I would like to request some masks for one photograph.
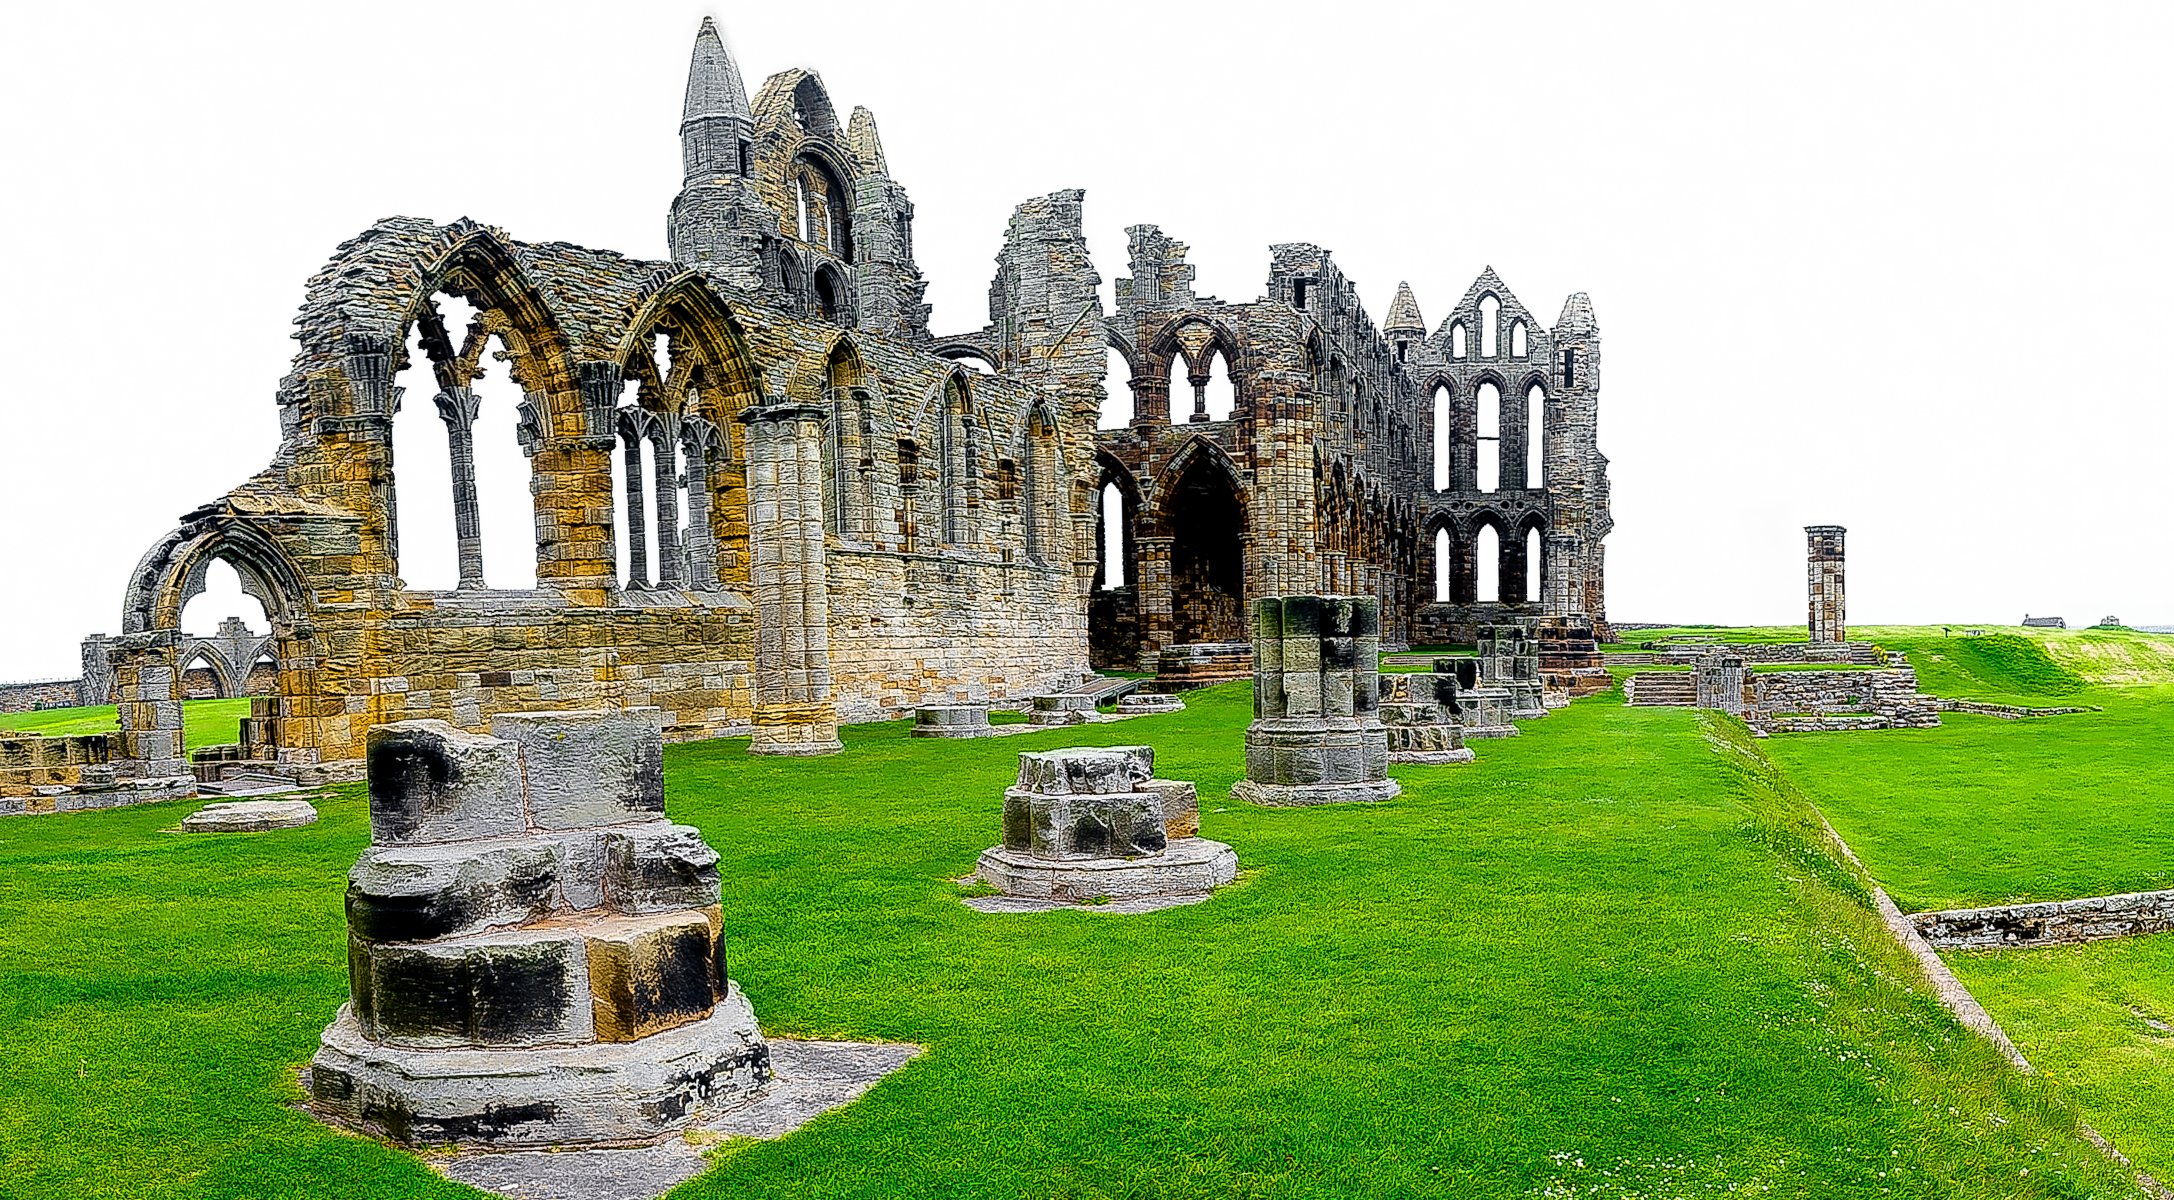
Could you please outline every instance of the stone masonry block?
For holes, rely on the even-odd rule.
[[[356,1015],[370,1036],[385,1044],[415,1048],[563,1044],[589,1040],[593,1019],[585,941],[577,930],[529,928],[419,944],[373,944],[351,938],[350,963]]]
[[[655,823],[646,825],[609,829],[603,833],[605,904],[615,912],[636,915],[704,908],[720,902],[719,856],[692,826]]]
[[[1165,838],[1170,841],[1197,836],[1199,829],[1199,808],[1196,788],[1193,782],[1179,780],[1149,779],[1142,786],[1141,790],[1158,796],[1162,805]]]
[[[661,915],[617,918],[588,929],[589,988],[597,1040],[607,1042],[629,1042],[704,1017],[723,994],[720,945],[714,920],[704,912],[679,912]]]
[[[354,935],[375,941],[406,942],[446,937],[541,919],[560,903],[561,848],[553,842],[522,841],[369,847],[350,870],[346,906],[349,928]]]
[[[662,730],[660,710],[648,706],[624,709],[500,714],[492,719],[493,734],[519,745],[526,777],[531,818],[538,829],[570,829],[655,819],[663,813]]]
[[[1153,750],[1146,746],[1078,747],[1046,752],[1027,752],[1020,755],[1017,788],[1046,795],[1131,793],[1153,774]]]
[[[369,732],[367,745],[372,841],[379,844],[446,842],[522,834],[527,831],[518,748],[511,742],[469,733],[440,720],[420,720],[380,725]]]

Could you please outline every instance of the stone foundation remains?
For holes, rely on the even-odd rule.
[[[1481,664],[1475,658],[1437,658],[1434,664],[1436,673],[1454,674],[1459,690],[1459,724],[1466,739],[1487,739],[1519,736],[1519,731],[1514,723],[1513,700],[1509,689],[1498,685],[1484,684],[1480,681]]]
[[[196,779],[186,775],[128,779],[120,777],[111,755],[112,736],[105,734],[53,736],[25,733],[0,734],[0,816],[56,813],[115,807],[196,796]]]
[[[184,818],[180,828],[185,832],[258,832],[300,827],[315,823],[319,815],[313,805],[304,800],[239,800],[213,803]]]
[[[329,1120],[406,1144],[477,1143],[507,1147],[644,1141],[668,1134],[755,1094],[770,1079],[768,1052],[750,1006],[726,974],[716,854],[692,828],[664,818],[659,711],[634,710],[499,715],[488,738],[431,720],[387,724],[371,731],[368,749],[372,843],[351,871],[347,899],[351,993],[305,1075],[309,1106]]]
[[[1235,878],[1238,859],[1229,845],[1198,838],[1198,801],[1191,782],[1154,779],[1152,750],[1144,745],[1021,753],[1017,783],[1004,794],[1003,843],[982,854],[976,876],[1007,896],[1074,904],[1202,896]]]
[[[1155,685],[1166,692],[1190,690],[1248,677],[1253,669],[1254,658],[1253,647],[1248,642],[1194,642],[1164,648],[1159,657]]]
[[[1901,653],[1889,655],[1887,668],[1825,671],[1756,671],[1731,647],[1724,653],[1710,651],[1693,672],[1641,672],[1626,679],[1626,702],[1635,705],[1691,705],[1739,716],[1757,733],[1936,727],[1943,702],[1918,690],[1916,673]]]
[[[1245,732],[1246,776],[1232,787],[1233,798],[1266,805],[1301,805],[1388,800],[1400,793],[1400,785],[1387,777],[1388,745],[1378,711],[1379,601],[1373,596],[1296,595],[1263,597],[1253,605],[1255,719]]]
[[[1123,697],[1118,701],[1117,710],[1120,715],[1148,715],[1183,711],[1186,706],[1178,695],[1167,693],[1134,692]]]
[[[1379,676],[1380,715],[1387,739],[1388,761],[1393,764],[1454,764],[1474,761],[1474,751],[1465,746],[1459,719],[1462,709],[1455,673],[1384,673]]]
[[[2156,891],[2076,899],[1911,914],[1910,920],[1923,938],[1937,949],[1972,949],[2065,944],[2174,930],[2174,891]]]
[[[1482,626],[1478,632],[1476,660],[1479,686],[1504,688],[1509,694],[1511,719],[1516,720],[1538,719],[1548,714],[1542,695],[1539,644],[1535,635],[1536,622],[1522,619],[1514,622]]]
[[[925,705],[916,709],[914,723],[909,732],[909,736],[923,738],[977,738],[991,736],[994,731],[988,719],[988,705]]]

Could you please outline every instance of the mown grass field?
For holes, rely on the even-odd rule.
[[[1950,638],[1905,631],[1877,637],[1882,645],[1908,652],[1927,691],[2040,706],[2092,705],[2103,711],[2014,722],[1948,713],[1941,728],[1868,734],[1779,735],[1765,743],[1766,752],[1822,810],[1906,911],[2174,887],[2174,779],[2163,750],[2174,738],[2174,637],[2106,631]],[[2174,934],[2078,946],[1947,954],[1951,967],[2038,1067],[2046,1071],[2123,1151],[2162,1179],[2174,1178]]]
[[[114,705],[103,705],[49,709],[18,713],[0,714],[0,730],[41,733],[54,737],[118,731],[118,719]],[[249,698],[184,701],[184,739],[189,749],[238,742],[241,720],[249,715]]]
[[[2008,1069],[1932,1000],[1865,905],[1865,885],[1821,846],[1811,810],[1741,731],[1682,710],[1632,710],[1600,697],[1555,713],[1461,768],[1399,768],[1407,792],[1385,806],[1268,811],[1220,799],[1239,770],[1248,693],[1242,683],[1192,695],[1186,713],[987,742],[910,741],[901,724],[848,729],[846,754],[822,760],[754,760],[733,740],[669,748],[669,807],[721,849],[732,968],[773,1035],[913,1040],[930,1051],[866,1096],[782,1141],[733,1148],[679,1196],[1194,1197],[1667,1197],[1718,1194],[1818,1197],[2110,1197],[2136,1194],[2122,1172],[2079,1141],[2066,1092]],[[343,996],[341,876],[367,839],[364,797],[353,786],[332,792],[315,827],[205,839],[169,833],[186,804],[0,822],[0,1194],[12,1196],[468,1196],[402,1152],[327,1130],[292,1109],[295,1073]],[[1237,846],[1245,874],[1210,903],[1144,916],[974,913],[953,883],[997,834],[999,798],[1019,750],[1071,742],[1152,742],[1161,773],[1201,784],[1204,833]]]

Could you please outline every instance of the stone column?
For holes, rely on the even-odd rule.
[[[1839,526],[1805,526],[1808,542],[1809,635],[1811,643],[1818,645],[1836,645],[1846,641],[1846,614],[1844,581],[1844,528]]]
[[[655,476],[654,484],[658,556],[656,578],[659,587],[676,587],[683,583],[682,558],[678,534],[678,512],[679,470],[676,450],[677,438],[667,431],[660,428],[653,438]]]
[[[1298,596],[1260,597],[1253,605],[1255,716],[1245,735],[1246,776],[1231,788],[1234,798],[1267,805],[1295,805],[1386,800],[1400,793],[1400,785],[1387,778],[1388,746],[1378,710],[1379,606],[1374,596]]]
[[[113,757],[117,774],[123,778],[152,779],[190,774],[185,748],[182,707],[179,696],[178,631],[162,630],[121,636],[113,640],[114,688],[120,731]]]
[[[1168,537],[1136,537],[1135,542],[1135,577],[1132,581],[1138,600],[1141,670],[1154,671],[1158,667],[1160,651],[1173,642],[1175,621],[1170,564],[1172,539]]]
[[[458,556],[458,588],[481,589],[485,584],[473,444],[473,425],[480,412],[480,400],[470,388],[451,388],[439,391],[433,399],[439,414],[446,425],[449,445],[454,518]]]
[[[642,460],[642,436],[630,430],[622,439],[625,482],[626,528],[629,545],[627,576],[623,585],[629,589],[642,589],[648,587],[647,539]]]
[[[751,584],[759,619],[752,754],[817,755],[840,751],[828,658],[828,582],[823,521],[822,408],[787,402],[743,413],[748,433]]]
[[[688,509],[687,520],[689,577],[686,585],[695,590],[713,590],[718,586],[714,529],[711,525],[712,501],[712,480],[707,448],[697,445],[689,447],[686,464]]]
[[[1211,377],[1207,375],[1190,375],[1189,380],[1194,390],[1193,411],[1189,418],[1189,423],[1207,423],[1211,418],[1207,410],[1206,389]]]
[[[1582,591],[1577,563],[1580,539],[1571,534],[1549,534],[1544,536],[1543,567],[1543,611],[1551,618],[1565,618],[1583,616]]]

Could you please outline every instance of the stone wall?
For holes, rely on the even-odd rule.
[[[177,619],[213,559],[229,562],[272,619],[273,711],[261,718],[281,769],[304,779],[355,776],[370,727],[426,717],[481,731],[495,714],[541,708],[656,705],[671,739],[746,733],[765,754],[835,751],[837,722],[896,716],[924,702],[1021,699],[1086,674],[1097,412],[1106,344],[1077,191],[1021,203],[1007,228],[985,332],[961,343],[932,337],[910,248],[911,210],[865,109],[842,120],[812,72],[783,72],[751,103],[715,30],[699,35],[682,122],[684,187],[671,208],[672,262],[651,262],[559,242],[524,242],[477,223],[388,218],[345,243],[310,281],[296,324],[299,351],[277,394],[282,444],[268,469],[193,512],[148,552],[129,581],[122,633],[84,651],[110,665],[123,726],[114,757],[129,774],[177,774],[191,649]],[[518,442],[531,467],[537,588],[488,588],[477,543],[478,496],[467,464],[476,434],[474,388],[493,346],[522,394]],[[392,416],[403,403],[435,406],[451,453],[460,587],[426,592],[403,580]],[[474,324],[458,329],[448,296],[474,308]],[[953,360],[969,351],[992,371],[970,372]],[[621,528],[640,533],[621,568]]]
[[[2159,891],[1971,909],[1914,913],[1909,918],[1920,934],[1937,949],[1979,949],[2015,946],[2063,944],[2174,930],[2174,891]]]
[[[1939,702],[1918,691],[1916,673],[1906,663],[1878,670],[1753,672],[1745,679],[1746,719],[1756,727],[1785,732],[1846,728],[1927,728],[1939,725]],[[1709,668],[1700,668],[1702,678]]]
[[[76,706],[78,702],[79,681],[74,679],[0,683],[0,713],[24,712],[44,709]]]
[[[1640,645],[1654,656],[1652,661],[1665,664],[1695,664],[1718,652],[1737,657],[1749,665],[1828,663],[1871,666],[1881,664],[1884,660],[1876,644],[1867,642],[1848,642],[1832,645],[1817,645],[1801,642],[1738,644],[1646,642]]]

